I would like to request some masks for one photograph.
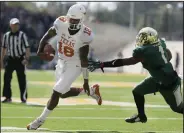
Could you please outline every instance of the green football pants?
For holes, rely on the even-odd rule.
[[[178,81],[175,85],[170,88],[166,88],[162,87],[163,86],[159,84],[152,78],[154,77],[149,77],[145,79],[133,89],[134,94],[135,93],[143,96],[147,94],[155,93],[156,92],[160,92],[161,94],[164,98],[166,102],[170,107],[173,111],[180,113],[183,113],[183,100],[181,90],[181,82],[179,79]]]

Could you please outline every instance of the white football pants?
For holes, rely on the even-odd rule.
[[[70,90],[71,85],[81,73],[82,69],[81,68],[80,61],[72,62],[62,61],[64,60],[59,59],[57,64],[56,67],[55,74],[56,78],[56,82],[53,88],[56,91],[62,94],[64,94]]]

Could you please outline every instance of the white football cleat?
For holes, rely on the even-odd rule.
[[[27,125],[27,130],[36,130],[45,122],[43,121],[42,121],[38,118],[32,122],[31,123]]]
[[[90,90],[91,91],[90,94],[91,92],[90,96],[95,99],[96,99],[96,100],[99,106],[100,105],[102,104],[102,97],[101,97],[99,89],[99,86],[100,85],[96,84],[92,86]]]

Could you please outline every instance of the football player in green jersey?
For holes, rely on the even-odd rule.
[[[160,92],[163,97],[172,110],[175,112],[183,114],[183,100],[181,90],[181,80],[177,73],[174,70],[172,65],[170,62],[172,55],[169,49],[166,48],[165,40],[159,39],[158,34],[156,30],[150,27],[146,27],[141,29],[136,37],[136,47],[133,51],[133,53],[132,57],[128,58],[121,59],[117,59],[110,61],[105,62],[95,61],[90,61],[89,64],[88,68],[90,71],[94,71],[95,69],[107,67],[118,67],[128,65],[133,65],[139,62],[141,62],[144,68],[148,70],[150,74],[150,76],[137,85],[132,91],[137,108],[138,112],[138,114],[126,119],[125,121],[129,123],[141,122],[143,123],[147,122],[147,119],[144,108],[145,100],[144,95],[157,92]]]

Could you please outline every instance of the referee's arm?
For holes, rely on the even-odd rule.
[[[6,38],[7,40],[6,34],[4,34],[2,42],[1,51],[1,55],[0,64],[0,68],[3,68],[3,63],[4,57],[6,54],[7,49],[7,45],[6,41],[7,43]]]
[[[26,51],[25,52],[25,59],[28,60],[29,60],[30,54],[30,47],[27,40],[26,34],[24,32],[23,36],[23,40]]]

